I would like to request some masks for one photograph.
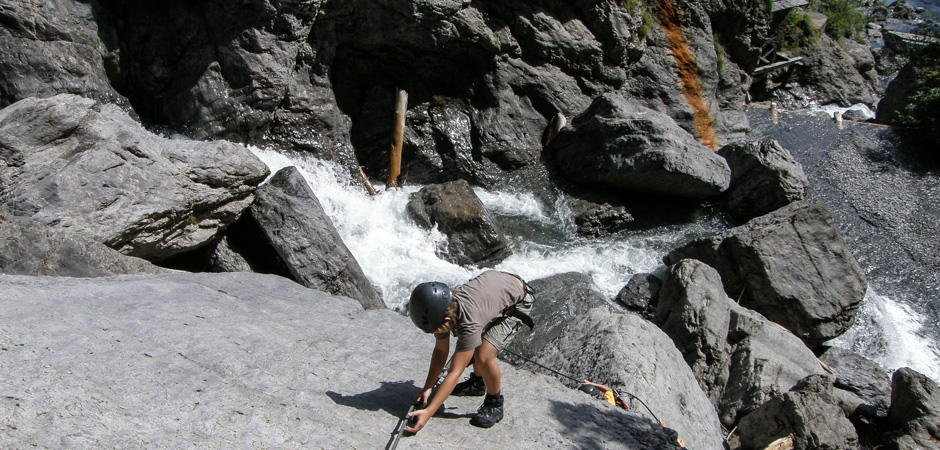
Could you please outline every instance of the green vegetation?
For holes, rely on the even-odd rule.
[[[629,12],[634,12],[639,4],[639,0],[621,0],[621,6]]]
[[[725,62],[725,50],[719,39],[719,35],[717,33],[713,35],[714,43],[715,50],[717,58],[717,64],[718,74],[722,74]]]
[[[816,41],[818,37],[817,31],[815,30],[806,14],[800,10],[796,9],[791,9],[783,21],[778,29],[778,40],[781,44],[781,50],[788,51],[805,47]]]
[[[646,39],[650,34],[655,24],[654,20],[652,16],[648,10],[644,10],[642,16],[642,24],[640,29],[638,32],[638,36],[640,40]]]
[[[865,16],[859,8],[863,5],[861,0],[827,0],[816,8],[821,12],[826,15],[828,19],[826,28],[827,34],[835,38],[844,37],[849,38],[853,38],[863,30],[867,20]]]
[[[912,59],[910,65],[902,70],[913,72],[914,86],[909,90],[910,94],[905,101],[906,106],[903,111],[899,111],[897,123],[911,127],[919,131],[918,135],[926,140],[936,148],[940,148],[940,44],[934,44],[927,47],[921,54],[921,58]]]

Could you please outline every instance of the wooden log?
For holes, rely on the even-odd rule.
[[[359,166],[359,170],[361,178],[366,188],[370,195],[377,195],[378,191],[374,187],[368,177],[363,170],[362,166]]]
[[[396,96],[395,115],[395,123],[393,129],[391,146],[389,154],[389,168],[388,177],[386,181],[386,189],[394,187],[399,187],[398,179],[400,174],[401,164],[401,156],[405,116],[407,108],[408,94],[406,91],[399,89]]]

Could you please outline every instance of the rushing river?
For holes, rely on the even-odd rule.
[[[696,237],[711,234],[728,226],[719,214],[701,212],[693,223],[663,226],[643,231],[631,231],[600,239],[587,239],[576,235],[573,222],[560,196],[542,193],[502,191],[494,192],[476,188],[477,193],[511,243],[514,254],[496,267],[532,279],[573,271],[590,275],[603,293],[611,300],[635,273],[663,271],[661,259],[670,250]],[[361,182],[336,165],[304,155],[279,153],[265,149],[251,148],[274,172],[286,166],[295,165],[308,181],[347,245],[390,308],[401,310],[413,287],[420,282],[434,280],[454,285],[464,282],[482,270],[463,268],[438,258],[434,250],[446,246],[446,239],[436,231],[424,230],[414,225],[405,212],[408,196],[422,186],[407,186],[401,189],[385,191],[375,196],[368,195]],[[856,327],[834,344],[868,355],[890,369],[908,365],[940,381],[940,359],[935,344],[939,339],[935,330],[925,338],[918,337],[929,323],[916,313],[918,306],[930,299],[911,299],[895,293],[886,296],[879,283],[872,283]],[[873,272],[864,263],[870,260],[863,255],[859,259],[871,278]],[[772,133],[775,127],[762,127],[763,132]],[[865,247],[863,251],[882,251]],[[838,221],[841,213],[834,212]],[[854,238],[847,237],[851,246]]]

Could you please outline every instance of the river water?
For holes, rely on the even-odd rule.
[[[612,300],[633,274],[664,271],[661,260],[668,251],[693,239],[728,227],[722,215],[702,209],[691,223],[662,225],[649,230],[626,232],[597,240],[578,237],[568,210],[558,194],[474,189],[511,243],[514,254],[496,267],[531,280],[571,271],[588,274],[606,296]],[[304,175],[345,242],[389,307],[401,311],[414,285],[433,280],[456,286],[483,271],[479,268],[466,269],[437,258],[434,250],[446,247],[446,239],[435,230],[423,230],[412,223],[405,210],[409,195],[422,187],[415,185],[368,196],[361,182],[336,165],[302,154],[286,154],[258,148],[251,148],[274,172],[292,164]],[[853,231],[864,222],[838,206],[846,202],[827,181],[825,189],[816,189],[813,199],[830,206],[849,245],[859,250],[857,255],[872,284],[855,328],[833,343],[871,357],[890,370],[907,365],[940,381],[940,355],[936,345],[938,316],[936,307],[928,320],[919,313],[931,302],[936,305],[937,279],[921,285],[916,270],[889,257],[885,264],[880,253],[890,252],[890,243],[861,244],[868,231]],[[826,120],[774,127],[769,124],[769,113],[754,111],[755,137],[766,136],[780,139],[802,161],[815,187],[816,179],[827,180],[824,170],[825,150],[842,136]],[[822,122],[817,135],[800,133],[796,126],[815,126]],[[897,271],[885,270],[886,266],[897,267]]]

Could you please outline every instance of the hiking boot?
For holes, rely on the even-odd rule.
[[[477,413],[471,418],[470,423],[475,426],[485,428],[491,427],[500,421],[503,417],[503,395],[492,396],[487,395]]]
[[[457,396],[483,396],[486,392],[485,384],[482,377],[475,374],[476,373],[471,373],[468,379],[457,384],[451,394]]]

